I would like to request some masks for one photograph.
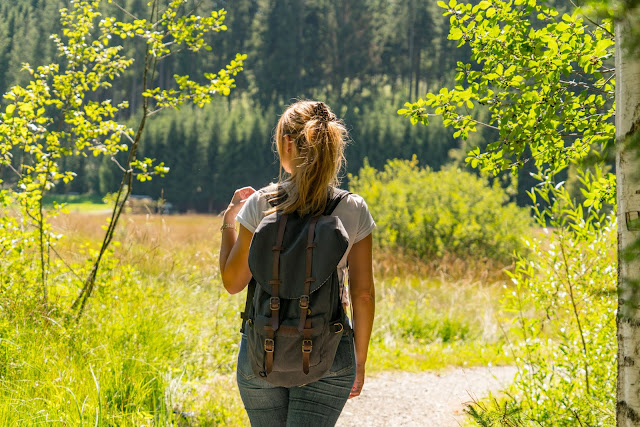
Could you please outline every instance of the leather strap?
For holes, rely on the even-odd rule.
[[[310,356],[312,349],[312,344],[311,335],[312,331],[311,324],[311,317],[307,317],[305,324],[305,328],[303,330],[302,354],[303,370],[304,374],[308,374],[310,369]]]
[[[264,342],[265,360],[265,369],[267,374],[271,373],[273,369],[274,353],[275,347],[274,334],[274,330],[270,325],[266,325],[265,329],[267,337]]]
[[[288,219],[288,215],[284,214],[280,219],[277,237],[275,245],[272,249],[273,253],[273,265],[272,280],[268,282],[271,286],[271,296],[270,300],[271,318],[271,326],[274,332],[278,330],[279,324],[279,311],[280,307],[279,290],[279,286],[282,282],[279,278],[279,267],[280,253],[283,249],[282,245],[283,241],[286,224]]]
[[[315,228],[319,219],[319,216],[314,216],[311,220],[308,230],[306,252],[306,277],[304,285],[304,292],[299,301],[300,313],[300,317],[298,327],[299,331],[302,331],[305,326],[306,321],[309,309],[310,289],[311,285],[315,280],[312,275],[313,250],[317,245],[313,242],[315,234]]]
[[[310,370],[310,356],[312,349],[312,345],[311,334],[312,330],[311,319],[311,311],[309,306],[310,290],[311,285],[315,280],[312,275],[313,250],[317,245],[314,243],[315,229],[320,216],[314,216],[311,221],[308,231],[306,253],[306,277],[304,286],[304,293],[300,298],[300,320],[298,328],[303,334],[302,351],[303,373],[308,374]],[[304,300],[307,304],[302,304]]]
[[[270,301],[271,319],[271,324],[265,327],[267,337],[264,342],[265,358],[265,366],[267,374],[271,373],[273,369],[273,365],[275,345],[274,339],[275,333],[279,327],[279,311],[280,307],[279,290],[279,286],[282,282],[279,278],[279,267],[280,253],[283,249],[282,245],[288,216],[285,214],[281,216],[275,245],[272,249],[273,253],[273,278],[269,283],[272,289]]]

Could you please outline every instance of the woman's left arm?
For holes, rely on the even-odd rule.
[[[251,275],[248,264],[248,257],[252,234],[247,228],[241,225],[237,233],[235,227],[236,216],[248,197],[256,191],[250,187],[244,187],[236,191],[228,208],[225,212],[223,224],[219,257],[219,263],[222,280],[225,288],[230,294],[235,294],[243,290],[251,279]],[[223,226],[228,224],[228,229]]]
[[[349,286],[353,311],[353,325],[355,345],[356,367],[356,378],[350,394],[349,398],[358,396],[361,392],[365,378],[365,368],[375,312],[375,291],[372,264],[372,234],[354,244],[348,256],[349,274]]]

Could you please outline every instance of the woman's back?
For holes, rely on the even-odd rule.
[[[347,399],[359,395],[364,382],[366,361],[375,308],[375,296],[371,261],[373,220],[363,199],[359,195],[349,194],[338,203],[332,213],[345,233],[345,248],[334,268],[341,286],[348,269],[353,318],[353,332],[349,326],[339,331],[342,335],[329,370],[317,380],[298,387],[274,386],[260,377],[261,370],[251,367],[247,350],[247,337],[243,335],[239,351],[237,376],[240,393],[253,426],[274,425],[334,425]],[[224,216],[220,254],[220,268],[224,286],[231,294],[244,290],[252,276],[249,266],[249,255],[254,234],[266,214],[276,222],[290,214],[308,219],[325,211],[330,190],[339,185],[338,174],[344,163],[345,127],[323,102],[301,101],[290,106],[281,116],[276,129],[275,142],[280,159],[281,170],[279,183],[256,192],[251,186],[237,190]],[[278,275],[280,252],[284,250],[278,239],[271,248],[274,269],[269,270],[275,275],[271,280],[263,279],[265,291],[271,299],[263,308],[265,320],[261,326],[267,334],[256,352],[264,352],[262,369],[273,369],[273,350],[277,345],[281,319],[279,293],[283,284]],[[314,352],[309,337],[314,328],[305,309],[311,290],[298,298],[301,320],[297,330],[300,334],[302,355]],[[315,235],[315,229],[311,225],[306,245],[299,250],[311,255],[322,238]],[[315,278],[307,270],[305,284],[314,282]],[[303,366],[306,371],[310,363],[303,358]],[[340,298],[330,292],[324,298]],[[235,231],[235,220],[240,223],[239,232]],[[286,234],[286,221],[281,221],[282,229]],[[298,268],[294,265],[285,268]]]

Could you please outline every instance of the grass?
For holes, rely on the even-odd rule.
[[[97,195],[75,194],[48,194],[44,196],[43,201],[45,207],[51,207],[55,203],[64,204],[67,211],[75,213],[105,213],[111,211],[111,205],[105,202],[103,198]]]
[[[87,266],[83,260],[97,248],[107,216],[84,213],[73,213],[55,218],[55,230],[68,236],[55,249],[66,262],[55,260],[49,284],[53,304],[45,312],[40,305],[27,306],[16,299],[14,305],[3,301],[2,312],[8,315],[0,323],[0,425],[38,425],[53,422],[64,425],[123,425],[248,425],[233,378],[239,335],[239,312],[244,302],[244,294],[229,296],[221,286],[218,269],[219,227],[222,218],[202,215],[176,216],[126,215],[116,236],[119,242],[99,278],[100,283],[81,322],[66,321],[65,310],[75,295]],[[369,374],[391,369],[412,370],[438,369],[448,366],[465,366],[507,363],[498,329],[498,303],[502,290],[502,278],[496,266],[478,264],[471,269],[459,260],[428,264],[403,255],[375,252],[377,314],[368,367]],[[68,265],[80,272],[77,277],[68,270]]]
[[[379,276],[376,285],[377,312],[371,347],[370,371],[394,369],[415,371],[438,369],[450,366],[473,366],[509,363],[502,350],[502,335],[499,329],[499,303],[503,290],[503,281],[487,283],[478,278],[417,275],[410,274],[403,276]],[[498,275],[494,271],[489,275]]]

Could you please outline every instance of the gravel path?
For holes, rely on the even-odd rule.
[[[362,394],[358,397],[348,401],[337,424],[340,427],[361,426],[374,427],[381,426],[458,427],[465,418],[463,411],[464,403],[484,396],[490,391],[496,392],[507,386],[517,372],[515,367],[482,367],[480,368],[467,368],[449,369],[435,373],[387,372],[367,377]]]

